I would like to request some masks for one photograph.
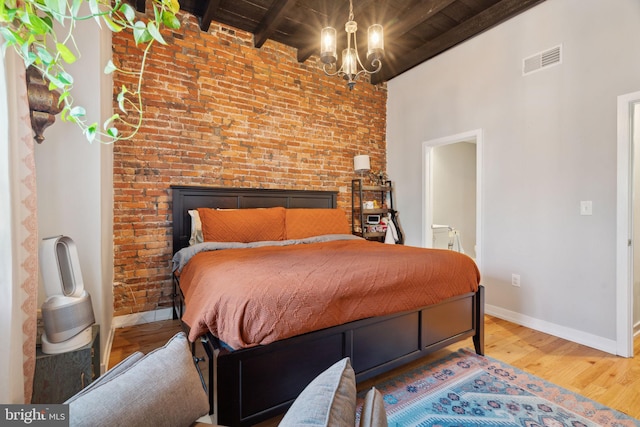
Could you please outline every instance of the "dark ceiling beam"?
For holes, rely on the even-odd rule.
[[[208,0],[205,10],[200,21],[200,29],[204,32],[208,32],[210,25],[212,21],[216,16],[219,7],[222,0]]]
[[[135,9],[139,12],[144,13],[145,11],[145,1],[147,0],[133,0],[135,4]]]
[[[254,34],[254,46],[259,49],[270,37],[277,29],[281,21],[285,18],[287,13],[295,4],[297,0],[276,0],[258,26]]]
[[[354,18],[357,23],[358,17],[362,15],[368,9],[373,8],[380,0],[360,0],[355,4],[354,9]],[[348,16],[348,14],[344,16],[344,22],[346,23]]]
[[[385,68],[384,61],[382,71],[371,76],[371,83],[376,84],[385,81],[400,74],[462,42],[493,27],[518,14],[544,1],[545,0],[503,0],[460,24],[438,37],[406,53],[394,52],[397,58],[402,58],[397,68],[392,70]]]
[[[315,53],[319,53],[319,48],[320,47],[311,45],[307,45],[307,46],[299,48],[298,49],[297,54],[297,58],[298,62],[302,63],[304,62],[311,56]],[[319,41],[318,44],[319,45]]]
[[[291,43],[291,46],[297,48],[297,59],[299,63],[305,62],[311,55],[320,53],[320,41],[321,27],[317,24],[312,24],[309,22],[315,22],[314,19],[302,19],[296,32],[290,35],[290,40],[295,40],[295,44]]]
[[[395,40],[399,38],[444,9],[456,0],[432,0],[424,1],[418,0],[419,6],[410,6],[396,18],[391,20],[391,24],[388,28],[384,28],[385,34],[392,35]]]

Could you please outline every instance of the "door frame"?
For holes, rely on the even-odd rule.
[[[482,187],[482,164],[483,142],[483,131],[481,128],[456,134],[426,141],[422,143],[422,180],[423,184],[422,193],[422,247],[428,248],[432,246],[433,232],[431,228],[433,221],[433,163],[433,157],[432,152],[435,147],[462,142],[475,141],[476,147],[476,232],[475,261],[481,272],[482,236]]]
[[[616,355],[633,358],[633,240],[633,206],[632,202],[633,180],[633,128],[631,124],[633,117],[633,105],[640,104],[640,91],[618,96],[617,105],[617,214],[616,237]]]

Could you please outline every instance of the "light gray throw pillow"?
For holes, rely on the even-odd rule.
[[[294,402],[287,412],[279,425],[280,427],[325,426],[337,427],[344,426],[353,427],[355,423],[356,389],[354,372],[351,366],[349,358],[344,358],[323,372],[310,383],[306,387]]]
[[[95,388],[100,386],[103,382],[107,381],[125,371],[135,364],[139,360],[144,357],[143,353],[138,351],[130,355],[110,369],[97,379],[92,382],[87,386],[66,401],[65,404],[69,404]]]
[[[383,398],[380,392],[373,386],[367,393],[365,397],[361,414],[359,426],[362,427],[388,427],[387,416],[385,411]]]
[[[137,353],[128,358],[101,377],[87,388],[68,400],[70,415],[70,426],[90,426],[94,427],[107,426],[154,426],[188,426],[209,411],[208,397],[203,387],[193,361],[185,334],[181,332],[170,339],[165,346],[155,350],[142,357]]]

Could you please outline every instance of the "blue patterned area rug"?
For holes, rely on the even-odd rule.
[[[461,349],[447,357],[375,385],[384,397],[389,426],[421,426],[456,427],[487,426],[560,427],[608,426],[612,427],[631,426],[640,426],[640,421],[503,363],[488,357],[481,357],[466,349]],[[358,412],[367,389],[358,395]]]

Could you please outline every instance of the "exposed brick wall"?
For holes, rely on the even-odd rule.
[[[338,205],[350,210],[350,181],[353,177],[353,155],[368,153],[374,169],[385,168],[386,85],[374,86],[361,80],[350,93],[342,79],[323,75],[315,56],[301,64],[297,62],[295,49],[270,41],[260,49],[253,48],[252,34],[213,23],[208,33],[201,32],[195,18],[186,14],[180,16],[183,24],[180,30],[164,34],[169,46],[154,46],[148,62],[144,89],[145,119],[141,132],[131,141],[119,141],[114,148],[114,311],[115,316],[150,310],[170,305],[171,283],[170,261],[172,256],[170,185],[201,185],[231,187],[338,190]],[[130,34],[113,34],[114,63],[129,66],[140,60],[141,50],[135,46]],[[123,77],[115,75],[114,88],[121,87]]]

